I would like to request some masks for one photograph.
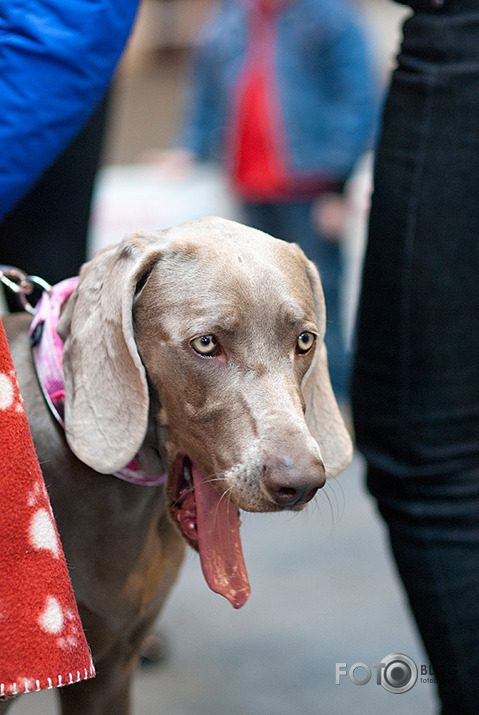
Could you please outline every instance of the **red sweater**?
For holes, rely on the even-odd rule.
[[[259,2],[251,11],[249,20],[247,57],[237,87],[235,105],[232,112],[230,151],[230,173],[234,191],[246,201],[290,200],[295,198],[316,196],[330,187],[326,177],[323,184],[318,178],[292,176],[288,169],[286,146],[274,69],[276,46],[276,17],[274,7]]]

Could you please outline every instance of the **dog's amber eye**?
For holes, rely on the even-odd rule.
[[[308,331],[304,331],[306,332],[301,333],[297,340],[296,351],[297,353],[304,354],[310,351],[314,344],[316,338],[314,334]]]
[[[219,347],[218,342],[213,335],[204,335],[206,336],[201,336],[191,341],[191,346],[199,355],[204,356],[212,356],[218,351]]]

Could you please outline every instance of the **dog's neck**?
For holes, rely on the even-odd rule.
[[[52,413],[61,426],[64,427],[64,416],[65,390],[62,358],[63,344],[56,330],[62,305],[74,291],[78,283],[78,276],[66,280],[52,287],[51,291],[44,293],[39,302],[29,332],[35,367],[40,385],[46,401]],[[145,486],[157,486],[166,482],[166,474],[152,477],[147,476],[134,460],[112,476],[134,484]]]

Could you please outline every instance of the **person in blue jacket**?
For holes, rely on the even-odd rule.
[[[80,131],[56,159],[42,174],[31,189],[22,197],[0,222],[0,263],[18,267],[29,275],[39,276],[52,285],[69,276],[77,275],[82,265],[88,258],[88,243],[94,187],[104,148],[111,91],[108,91]],[[25,308],[13,292],[5,290],[6,303],[10,312],[20,312]]]
[[[364,33],[354,8],[347,0],[223,0],[209,18],[194,54],[184,120],[177,156],[182,162],[217,157],[223,162],[235,194],[241,201],[245,222],[285,240],[298,242],[320,269],[328,312],[327,341],[333,385],[338,397],[346,397],[349,367],[342,338],[339,301],[341,270],[340,227],[335,220],[318,231],[314,218],[318,198],[328,199],[329,215],[341,215],[338,197],[356,162],[367,147],[373,131],[377,104],[377,84]]]
[[[8,213],[80,130],[105,93],[131,30],[139,0],[29,0],[27,12],[24,0],[0,0],[0,221]]]

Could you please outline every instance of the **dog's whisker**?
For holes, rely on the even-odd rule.
[[[224,500],[226,500],[226,510],[228,511],[230,507],[237,508],[233,504],[229,498],[228,493],[234,489],[234,485],[232,485],[222,493],[215,508],[215,512],[213,517],[214,521],[216,521],[221,503]]]
[[[225,498],[227,501],[227,508],[229,508],[230,504],[232,504],[231,500],[229,498],[228,493],[232,491],[234,489],[234,485],[232,485],[226,489],[221,495],[217,505],[217,510],[218,508],[221,503]]]
[[[210,483],[218,482],[220,481],[224,481],[226,474],[224,473],[216,475],[214,474],[208,477],[205,481],[205,482]]]
[[[335,499],[335,503],[339,510],[338,516],[338,520],[342,519],[344,515],[345,509],[346,504],[344,491],[340,482],[334,476],[327,481],[326,485]],[[340,499],[336,491],[336,487],[339,491],[339,494],[341,498]]]
[[[316,500],[316,508],[321,511],[321,503],[320,499],[325,500],[327,502],[331,519],[331,523],[330,536],[331,536],[337,523],[344,515],[345,503],[344,498],[340,500],[334,488],[334,479],[328,480],[328,481],[319,495],[319,499]]]
[[[328,504],[331,518],[331,522],[330,526],[329,535],[331,537],[334,531],[335,525],[335,521],[334,510],[333,506],[332,501],[329,495],[325,490],[323,493],[326,500]]]

